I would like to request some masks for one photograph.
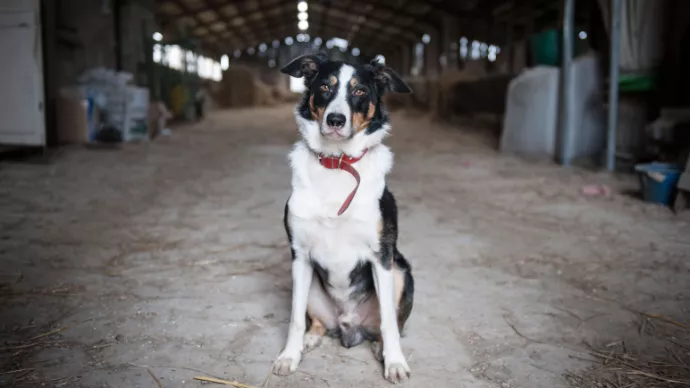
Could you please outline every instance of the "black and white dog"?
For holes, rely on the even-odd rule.
[[[385,92],[411,93],[409,87],[388,67],[377,62],[361,65],[329,60],[323,55],[307,55],[295,59],[280,71],[295,77],[304,77],[307,90],[294,112],[302,139],[295,146],[289,157],[292,170],[292,191],[285,208],[284,223],[291,247],[293,287],[291,320],[286,346],[274,365],[273,372],[284,376],[296,370],[303,354],[317,346],[324,335],[339,337],[342,345],[349,348],[369,340],[378,360],[384,362],[384,374],[389,381],[396,383],[408,380],[410,373],[400,342],[400,331],[412,311],[414,287],[410,266],[397,249],[397,209],[394,197],[387,188],[385,179],[393,164],[393,153],[381,143],[391,129],[381,100]]]

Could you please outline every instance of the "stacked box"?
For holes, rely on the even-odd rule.
[[[132,77],[131,73],[121,72],[103,68],[95,68],[84,73],[78,80],[80,84],[85,98],[92,99],[100,111],[103,118],[103,124],[110,129],[114,129],[119,132],[119,140],[124,141],[148,140],[148,126],[147,121],[149,97],[149,89],[131,85]],[[98,140],[98,133],[95,139],[90,140]]]

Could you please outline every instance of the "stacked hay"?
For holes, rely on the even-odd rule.
[[[219,107],[228,108],[266,106],[271,106],[277,103],[272,90],[272,87],[265,84],[257,75],[254,69],[250,67],[241,65],[233,65],[225,73],[218,92],[213,93],[214,99]]]
[[[219,106],[224,108],[233,107],[245,107],[254,106],[257,94],[254,85],[254,76],[253,72],[250,68],[243,66],[237,65],[229,68],[225,73],[221,82],[221,87],[215,95],[215,100]]]
[[[254,106],[272,106],[276,105],[276,101],[273,96],[273,89],[271,86],[267,85],[260,80],[255,78],[254,83],[254,88],[256,92],[255,97]]]
[[[488,76],[483,61],[468,61],[463,70],[449,70],[440,75],[435,83],[435,90],[433,90],[431,95],[433,99],[431,105],[433,115],[438,118],[446,120],[450,118],[453,112],[451,102],[452,104],[454,86],[460,82],[472,81]]]

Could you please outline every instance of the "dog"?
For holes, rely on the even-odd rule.
[[[301,139],[295,145],[289,156],[292,171],[291,192],[284,209],[284,225],[291,248],[293,285],[291,319],[285,348],[274,363],[273,372],[280,376],[295,372],[303,354],[318,346],[324,336],[339,337],[342,345],[349,348],[370,340],[376,359],[384,363],[384,377],[394,384],[409,380],[411,372],[401,347],[400,333],[413,308],[414,282],[411,267],[397,248],[397,210],[395,198],[387,188],[385,179],[393,164],[393,154],[382,142],[391,129],[382,99],[386,92],[411,93],[410,89],[391,68],[376,61],[364,65],[330,60],[323,54],[299,56],[280,70],[291,77],[304,77],[306,92],[294,111]]]

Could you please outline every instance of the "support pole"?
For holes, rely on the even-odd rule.
[[[508,51],[506,57],[507,62],[508,60],[508,71],[511,75],[515,73],[514,68],[514,64],[515,42],[513,38],[514,28],[511,20],[506,23],[506,47]]]
[[[616,158],[616,137],[618,122],[619,85],[620,61],[621,20],[621,12],[622,4],[621,0],[611,0],[611,43],[609,84],[608,121],[607,162],[607,170],[614,173]]]
[[[572,160],[572,155],[571,142],[573,138],[573,122],[572,118],[573,106],[573,95],[574,89],[572,79],[573,39],[574,9],[575,0],[564,0],[563,19],[563,47],[561,73],[561,94],[560,137],[560,152],[561,162],[564,166],[569,167]]]

